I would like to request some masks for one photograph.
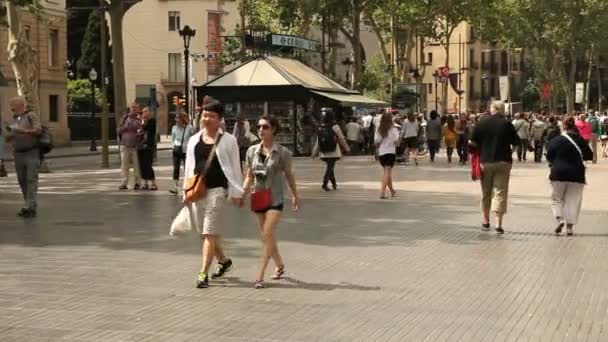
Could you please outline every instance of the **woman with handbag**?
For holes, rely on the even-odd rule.
[[[555,234],[560,234],[565,224],[568,236],[573,236],[573,227],[578,221],[582,204],[583,190],[586,183],[586,172],[585,161],[593,160],[593,153],[589,145],[579,133],[577,129],[574,117],[568,117],[563,121],[564,132],[550,141],[547,150],[547,159],[550,165],[550,177],[552,188],[551,201],[552,199],[552,210],[558,224],[555,230]]]
[[[226,200],[228,196],[236,206],[241,206],[243,193],[241,186],[243,182],[240,164],[238,146],[235,137],[220,128],[221,122],[224,112],[224,107],[220,102],[212,98],[205,98],[201,120],[202,130],[189,139],[186,155],[184,190],[184,203],[190,212],[191,224],[201,233],[202,251],[202,264],[196,284],[198,288],[207,288],[209,284],[208,270],[215,256],[218,262],[217,271],[210,277],[215,278],[222,277],[232,266],[232,261],[226,257],[220,244],[219,238],[224,224]]]
[[[171,133],[173,145],[172,153],[173,167],[173,176],[174,186],[169,192],[177,196],[178,192],[178,187],[180,172],[180,168],[186,157],[186,146],[183,142],[188,142],[190,138],[194,133],[194,128],[189,123],[189,116],[185,113],[179,113],[176,118],[176,123],[173,127]]]
[[[272,279],[281,279],[285,272],[285,265],[278,249],[276,231],[284,206],[283,186],[287,180],[292,196],[292,207],[296,212],[300,207],[295,178],[292,168],[292,153],[285,147],[275,142],[274,138],[279,130],[279,123],[277,119],[267,116],[262,116],[258,122],[258,130],[261,143],[252,146],[247,150],[245,179],[243,187],[246,194],[252,188],[251,199],[251,209],[255,213],[263,244],[261,262],[261,266],[256,278],[255,289],[264,288],[264,277],[270,258],[274,260],[276,268]]]

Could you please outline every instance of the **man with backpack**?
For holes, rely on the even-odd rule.
[[[587,121],[591,127],[592,133],[590,141],[591,145],[591,148],[593,152],[593,158],[592,163],[595,164],[597,163],[598,149],[597,143],[601,133],[600,123],[599,118],[599,112],[590,112]]]
[[[39,116],[26,108],[26,100],[22,97],[15,97],[10,102],[10,108],[14,115],[14,122],[6,128],[7,134],[7,141],[13,145],[15,167],[19,185],[26,205],[18,212],[18,216],[26,218],[32,218],[36,216],[37,210],[37,203],[38,179],[40,163],[40,144],[39,139],[42,132],[42,128]]]

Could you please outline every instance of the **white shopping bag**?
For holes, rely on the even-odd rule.
[[[191,206],[185,205],[180,211],[173,221],[170,228],[170,236],[178,236],[188,234],[192,232],[196,231],[196,221],[194,215],[195,210]]]

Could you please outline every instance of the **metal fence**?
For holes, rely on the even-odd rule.
[[[71,141],[86,140],[91,140],[92,135],[97,139],[101,139],[101,122],[100,113],[96,113],[94,120],[91,120],[91,112],[68,112],[68,125],[71,131]],[[115,113],[109,113],[109,140],[115,140],[117,136],[116,121]]]

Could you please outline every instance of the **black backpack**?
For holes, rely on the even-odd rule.
[[[318,136],[318,140],[319,148],[320,152],[325,153],[330,153],[336,151],[337,141],[337,137],[332,127],[325,126],[320,129]]]
[[[560,134],[560,130],[558,126],[556,126],[550,125],[550,126],[546,128],[545,141],[548,142],[555,137],[559,136]]]

